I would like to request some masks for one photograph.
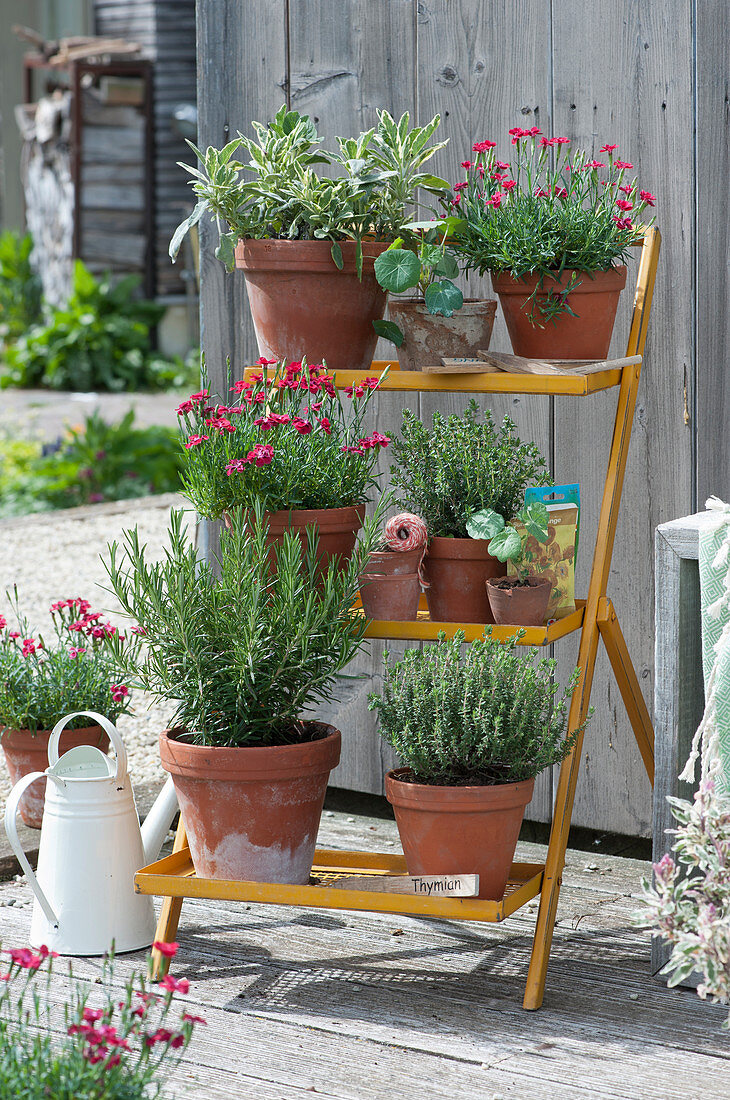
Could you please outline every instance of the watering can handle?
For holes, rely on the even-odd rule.
[[[14,786],[7,800],[4,817],[4,827],[11,847],[18,860],[25,875],[45,915],[57,931],[58,919],[39,883],[18,837],[16,817],[21,797],[27,788],[35,781],[46,777],[46,773],[34,772],[23,776]],[[62,781],[51,775],[46,778],[58,783]]]
[[[66,725],[71,719],[82,716],[92,718],[108,735],[116,753],[116,769],[115,778],[117,782],[122,783],[127,777],[127,756],[124,744],[115,726],[104,716],[96,712],[74,712],[67,715],[55,725],[49,738],[48,749],[49,766],[53,767],[59,760],[59,745],[60,737]]]

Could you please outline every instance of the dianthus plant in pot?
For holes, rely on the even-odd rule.
[[[204,878],[295,883],[307,883],[328,779],[340,756],[340,732],[316,719],[316,706],[331,696],[337,675],[361,648],[367,621],[350,613],[358,591],[358,574],[376,536],[371,523],[346,569],[331,563],[325,575],[319,573],[315,533],[309,530],[306,549],[295,534],[287,532],[274,550],[278,574],[272,581],[263,509],[258,502],[248,515],[237,511],[221,534],[220,553],[215,563],[200,560],[183,524],[183,512],[172,512],[168,547],[163,561],[151,561],[135,530],[126,532],[123,546],[110,545],[107,569],[112,587],[125,612],[138,623],[144,634],[123,642],[114,636],[105,643],[135,685],[175,704],[173,727],[159,735],[162,766],[173,778],[196,872]]]
[[[466,270],[491,274],[493,287],[501,302],[514,352],[520,356],[574,360],[602,360],[608,356],[619,296],[625,285],[631,246],[639,242],[654,218],[646,217],[656,198],[631,176],[633,164],[616,156],[616,144],[603,145],[596,157],[580,150],[571,155],[568,137],[544,137],[538,128],[514,128],[510,132],[514,153],[512,162],[498,160],[495,141],[474,143],[475,160],[464,162],[468,175],[443,202],[448,212],[462,216],[454,245]]]
[[[461,219],[448,217],[432,221],[408,223],[404,228],[409,238],[399,238],[376,259],[374,267],[379,283],[390,292],[401,294],[409,290],[417,291],[413,298],[389,299],[389,321],[375,321],[376,332],[396,344],[401,370],[439,369],[442,358],[472,357],[489,346],[496,309],[496,300],[464,299],[461,290],[451,281],[459,275],[458,263],[447,243],[448,235],[460,225]]]
[[[521,442],[514,423],[507,415],[498,430],[488,409],[481,422],[477,401],[471,400],[463,416],[434,413],[431,430],[409,410],[404,410],[401,434],[393,443],[392,481],[400,505],[424,519],[430,538],[424,565],[429,588],[425,589],[432,621],[494,623],[487,595],[486,580],[506,575],[506,565],[489,551],[489,538],[470,536],[467,525],[474,513],[491,508],[508,522],[518,513],[527,486],[551,484],[544,459],[534,443]]]
[[[511,562],[515,569],[515,577],[490,578],[486,583],[489,602],[496,623],[536,626],[544,622],[552,589],[550,579],[531,575],[525,551],[529,537],[544,545],[548,540],[548,511],[544,503],[536,501],[523,507],[511,523],[506,523],[503,516],[492,509],[486,509],[474,514],[467,523],[467,531],[472,538],[489,539],[488,552],[503,562]]]
[[[281,545],[286,530],[297,531],[305,548],[308,528],[316,527],[321,571],[336,557],[344,565],[352,553],[370,495],[377,487],[376,465],[379,451],[391,441],[385,434],[364,429],[367,406],[380,381],[377,377],[365,378],[362,383],[340,392],[322,365],[265,361],[249,381],[236,381],[231,388],[234,395],[226,405],[211,400],[207,389],[195,394],[178,406],[185,459],[182,477],[184,490],[200,516],[229,520],[232,514],[259,501],[263,505],[269,543]]]
[[[441,195],[448,190],[448,183],[420,169],[446,143],[430,143],[439,122],[438,115],[424,127],[410,127],[408,113],[396,121],[385,111],[378,112],[378,125],[354,138],[338,138],[335,152],[322,149],[313,119],[282,107],[268,126],[254,121],[255,138],[240,135],[221,149],[194,150],[201,167],[182,166],[192,175],[192,187],[199,200],[193,212],[176,231],[169,247],[174,259],[185,234],[205,213],[215,217],[220,238],[216,254],[232,271],[234,264],[243,270],[260,353],[268,358],[307,357],[340,369],[368,369],[378,339],[372,322],[383,317],[387,295],[375,278],[373,263],[411,218],[418,189]],[[329,174],[320,177],[314,168],[325,164]],[[240,149],[248,160],[237,160]]]
[[[30,772],[44,772],[48,766],[48,744],[51,730],[58,720],[68,713],[91,711],[106,715],[113,722],[129,707],[129,687],[118,682],[115,667],[104,650],[103,639],[116,634],[117,628],[103,620],[101,613],[92,611],[89,601],[79,598],[61,599],[50,606],[54,642],[46,641],[45,633],[35,634],[19,606],[17,588],[12,594],[6,593],[12,609],[14,625],[0,614],[0,741],[13,785]],[[100,725],[87,726],[83,716],[70,720],[60,739],[60,753],[79,745],[91,745],[106,751],[109,745],[108,737]],[[46,779],[38,779],[22,796],[19,807],[23,823],[33,828],[41,828],[44,807]]]
[[[442,632],[435,644],[407,651],[403,660],[390,666],[386,653],[382,693],[370,695],[370,708],[378,712],[380,733],[406,765],[386,774],[386,794],[394,808],[409,875],[479,874],[479,898],[502,899],[507,882],[525,809],[532,797],[535,777],[546,768],[566,758],[578,735],[578,730],[567,732],[567,708],[580,676],[576,669],[560,699],[554,678],[555,660],[536,658],[534,650],[521,657],[515,651],[521,635],[500,643],[488,635],[472,643],[462,657],[463,632],[459,631],[449,641]]]

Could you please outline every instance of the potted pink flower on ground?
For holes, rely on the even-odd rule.
[[[297,530],[306,547],[308,528],[318,530],[320,563],[323,569],[334,555],[344,562],[350,558],[371,491],[377,488],[376,463],[380,450],[391,442],[388,436],[365,428],[365,410],[381,379],[373,377],[340,392],[324,366],[259,360],[261,371],[231,386],[232,404],[215,403],[206,388],[179,405],[185,458],[183,489],[201,516],[226,520],[235,509],[251,509],[257,499],[263,506],[271,542],[281,543],[285,530]]]

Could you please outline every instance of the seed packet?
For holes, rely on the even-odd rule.
[[[575,610],[575,559],[577,554],[580,510],[579,484],[556,486],[530,487],[525,492],[525,506],[537,501],[545,503],[548,511],[548,541],[543,544],[532,536],[528,537],[525,548],[525,558],[531,573],[549,578],[553,584],[547,614],[547,620],[563,618]],[[516,575],[516,568],[508,561],[508,575]]]

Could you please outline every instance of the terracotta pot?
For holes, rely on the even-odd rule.
[[[374,259],[389,247],[386,243],[363,241],[363,272],[359,280],[356,269],[356,244],[350,241],[341,242],[344,269],[338,269],[331,256],[331,241],[243,240],[235,247],[236,266],[244,271],[250,306],[260,354],[268,358],[298,360],[305,356],[310,363],[326,362],[329,368],[343,370],[369,369],[377,340],[372,322],[383,318],[387,294],[378,284],[373,267]]]
[[[432,537],[424,563],[427,578],[432,587],[425,589],[431,620],[441,622],[494,623],[486,590],[486,580],[506,575],[506,565],[490,555],[487,550],[488,540]]]
[[[370,553],[365,570],[367,574],[390,575],[400,575],[411,574],[417,571],[423,555],[422,549],[416,548],[411,550],[403,551],[398,550],[374,551]]]
[[[360,574],[360,597],[366,617],[373,620],[412,621],[417,619],[421,588],[417,571],[410,574],[381,575],[377,574]]]
[[[342,565],[346,565],[353,553],[358,533],[363,523],[366,506],[362,504],[343,508],[302,510],[283,510],[272,513],[264,513],[264,518],[269,524],[267,539],[269,545],[282,545],[285,532],[291,531],[297,534],[305,551],[307,547],[307,527],[314,526],[317,530],[319,538],[318,549],[318,571],[326,574],[331,559],[338,557]],[[275,553],[269,553],[272,572],[276,569]],[[226,525],[230,530],[231,524],[229,513],[224,513],[223,518]]]
[[[441,358],[476,357],[477,350],[487,350],[491,337],[497,305],[495,300],[465,299],[463,306],[450,317],[431,314],[422,300],[391,300],[389,302],[389,317],[399,326],[404,336],[403,344],[397,350],[400,369],[411,371],[423,370],[426,366],[441,367]]]
[[[409,875],[479,874],[479,898],[499,900],[503,897],[526,807],[532,798],[535,779],[501,785],[448,787],[421,784],[405,781],[412,773],[409,767],[388,772],[385,778],[386,796],[393,806]]]
[[[486,585],[489,601],[496,624],[539,626],[544,624],[553,584],[547,579],[536,577],[529,577],[526,585],[520,585],[514,577],[507,581],[489,580]]]
[[[50,731],[11,730],[6,728],[0,737],[0,744],[4,752],[11,780],[14,786],[23,776],[35,771],[44,772],[48,767],[48,746]],[[31,784],[20,800],[19,806],[21,818],[28,827],[41,829],[45,799],[46,779],[40,779]],[[59,748],[60,755],[77,746],[90,745],[107,752],[109,748],[109,737],[99,725],[73,730],[67,729],[61,734]]]
[[[607,358],[620,294],[626,284],[627,270],[624,265],[604,272],[576,272],[581,283],[570,293],[567,302],[577,316],[564,313],[540,327],[531,323],[529,319],[534,303],[527,301],[539,281],[539,276],[535,275],[516,280],[510,274],[492,275],[492,285],[500,300],[514,353],[524,357],[577,360],[601,360]],[[537,298],[544,298],[551,292],[559,292],[565,289],[573,272],[567,269],[557,278],[545,278]]]
[[[230,748],[193,745],[177,738],[178,731],[166,731],[159,736],[162,767],[171,774],[186,829],[193,863],[199,878],[305,884],[309,881],[321,813],[330,772],[340,760],[341,733],[332,726],[313,722],[306,725],[321,735],[308,743],[282,746]]]

